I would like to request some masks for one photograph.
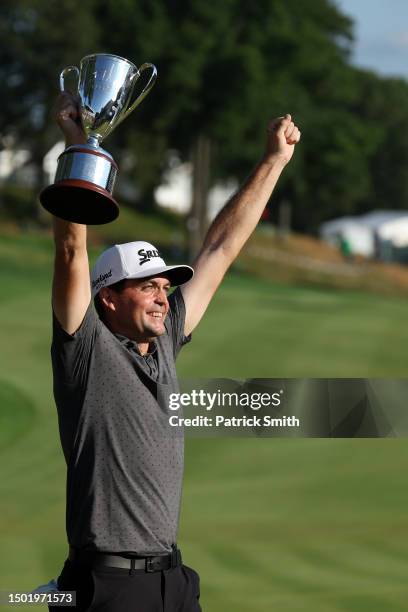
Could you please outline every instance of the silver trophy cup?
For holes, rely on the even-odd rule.
[[[85,224],[103,224],[113,220],[119,215],[119,208],[112,195],[118,168],[111,155],[100,147],[100,143],[137,107],[153,86],[157,75],[157,70],[153,64],[145,63],[138,69],[134,64],[119,56],[108,54],[96,54],[86,56],[80,61],[80,70],[75,66],[69,66],[62,71],[60,77],[60,90],[65,91],[65,76],[70,72],[75,72],[78,80],[77,96],[79,100],[81,123],[87,138],[87,143],[67,147],[58,159],[58,165],[54,183],[43,190],[40,194],[40,201],[44,208],[56,216],[68,221]],[[142,72],[149,69],[151,73],[149,81],[133,103],[131,101],[135,84]]]

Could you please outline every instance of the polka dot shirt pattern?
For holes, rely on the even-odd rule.
[[[79,329],[71,336],[63,330],[54,315],[51,353],[54,379],[54,395],[57,407],[61,442],[67,466],[67,502],[66,525],[69,544],[76,547],[109,552],[125,552],[143,555],[170,552],[172,543],[176,543],[182,489],[184,440],[182,436],[173,436],[169,430],[167,404],[159,399],[178,391],[175,362],[179,349],[191,339],[184,336],[185,307],[180,288],[169,297],[170,309],[165,321],[166,333],[156,339],[153,351],[146,356],[141,356],[135,343],[122,336],[112,334],[100,320],[91,303]]]

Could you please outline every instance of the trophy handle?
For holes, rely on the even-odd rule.
[[[66,91],[65,88],[65,77],[68,73],[73,71],[77,73],[78,83],[79,81],[79,74],[80,76],[79,69],[75,66],[68,66],[61,71],[59,83],[60,83],[60,91],[62,92]]]
[[[130,107],[124,112],[116,125],[118,125],[139,105],[149,92],[153,86],[156,80],[157,76],[157,69],[153,64],[149,63],[144,63],[140,68],[134,75],[133,78],[139,78],[142,72],[147,69],[151,69],[152,73],[148,82],[142,91]]]

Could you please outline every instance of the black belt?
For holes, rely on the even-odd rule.
[[[135,569],[141,569],[149,573],[168,569],[182,565],[181,551],[174,544],[172,547],[172,553],[166,555],[156,556],[148,556],[144,557],[127,555],[111,554],[76,549],[70,546],[69,553],[69,560],[95,568],[102,567],[112,567],[132,570]]]

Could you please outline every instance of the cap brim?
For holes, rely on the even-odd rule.
[[[151,268],[144,273],[142,272],[135,275],[130,275],[125,278],[128,279],[140,279],[157,276],[164,275],[169,278],[172,286],[177,286],[187,282],[194,276],[194,270],[190,266],[184,265],[176,265],[174,266],[162,266],[155,268]]]

